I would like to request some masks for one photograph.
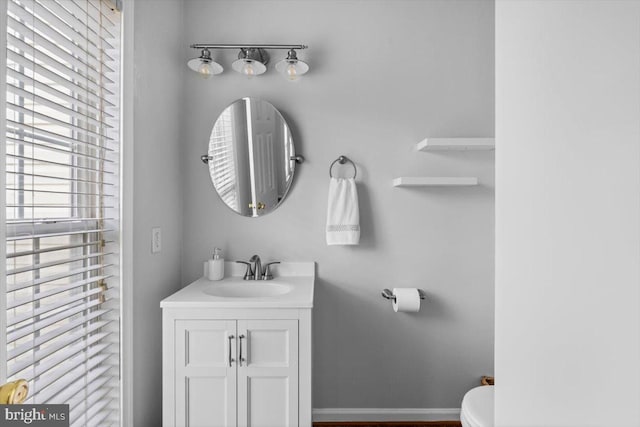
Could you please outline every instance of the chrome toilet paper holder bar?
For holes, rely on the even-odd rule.
[[[396,300],[396,296],[393,294],[391,290],[387,289],[383,289],[382,293],[381,294],[383,298],[394,301]],[[418,288],[418,292],[421,300],[423,300],[426,298],[426,294],[423,290],[419,289]]]

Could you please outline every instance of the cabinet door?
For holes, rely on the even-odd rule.
[[[235,358],[236,358],[236,322],[221,320],[177,320],[175,324],[175,385],[176,389],[175,416],[175,425],[189,427],[235,427],[237,423],[236,403],[237,377]]]
[[[298,427],[298,320],[238,320],[239,351],[242,350],[242,361],[238,352],[238,427]]]

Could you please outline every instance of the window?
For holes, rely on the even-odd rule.
[[[221,198],[232,210],[239,210],[238,199],[237,178],[235,168],[235,155],[233,143],[234,135],[234,119],[231,108],[227,108],[222,113],[215,123],[210,139],[210,151],[209,155],[212,157],[209,164],[216,188]]]
[[[119,240],[120,100],[120,15],[111,0],[10,0],[2,5],[7,7],[5,180],[6,186],[6,274],[1,295],[7,308],[4,331],[7,346],[0,354],[8,380],[23,378],[30,382],[29,403],[64,403],[70,405],[71,426],[98,426],[119,425],[120,355],[119,330],[120,308]]]

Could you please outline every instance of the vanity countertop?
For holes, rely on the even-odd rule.
[[[160,306],[165,308],[313,308],[314,285],[315,279],[315,262],[286,262],[270,266],[275,279],[267,281],[258,280],[243,281],[245,269],[243,265],[231,262],[225,262],[225,279],[218,281],[211,281],[204,277],[193,282],[179,291],[161,301]],[[236,284],[240,286],[247,284],[258,287],[263,283],[267,288],[271,285],[283,285],[288,286],[292,289],[288,293],[272,296],[250,297],[225,297],[212,295],[206,292],[213,287],[222,286],[231,288]]]

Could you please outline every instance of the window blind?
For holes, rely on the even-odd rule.
[[[210,138],[209,153],[210,158],[209,165],[215,186],[218,193],[227,206],[237,211],[239,202],[238,197],[237,180],[235,168],[235,155],[233,143],[234,127],[232,112],[230,108],[225,109],[217,120]]]
[[[8,348],[2,353],[8,379],[25,378],[29,383],[29,403],[57,403],[70,404],[70,426],[107,426],[120,424],[119,391],[119,329],[120,303],[119,299],[120,107],[120,13],[111,0],[7,0],[7,8],[5,177],[6,211],[6,276],[2,294],[7,308],[5,336]]]

